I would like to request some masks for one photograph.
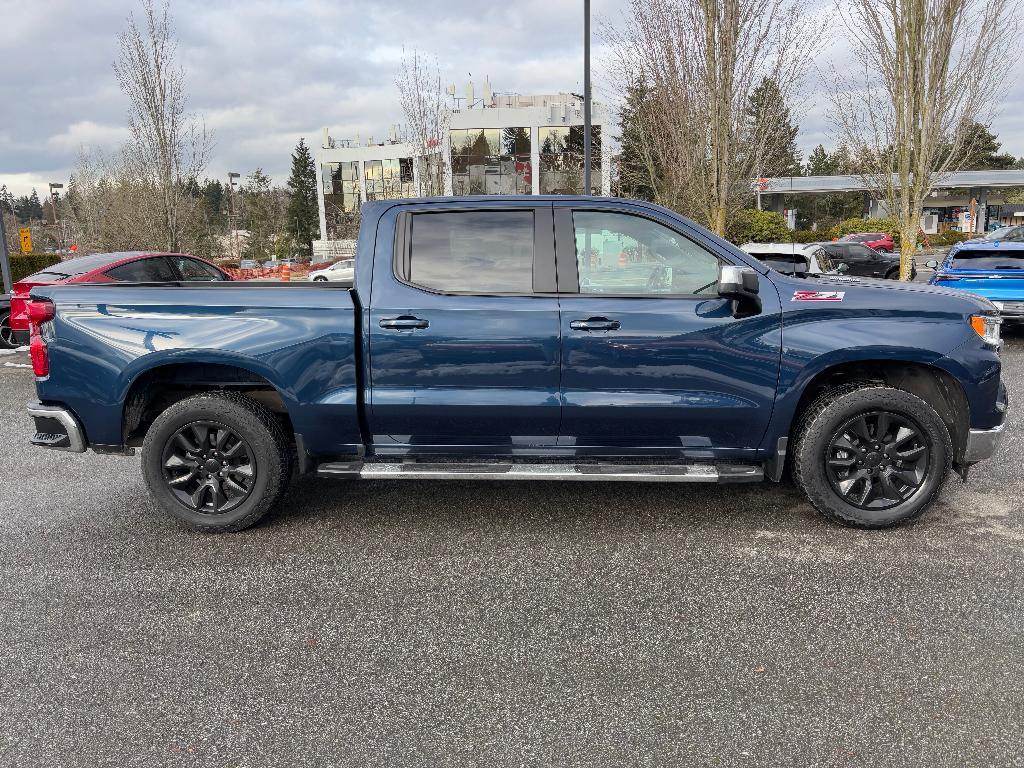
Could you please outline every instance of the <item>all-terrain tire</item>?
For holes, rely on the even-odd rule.
[[[934,408],[916,395],[900,389],[872,384],[850,384],[826,391],[805,410],[796,428],[793,456],[793,478],[818,511],[829,519],[847,526],[870,529],[891,527],[912,522],[923,514],[940,490],[951,469],[953,449],[948,429]],[[826,465],[830,443],[844,425],[861,415],[884,412],[908,421],[919,428],[927,460],[927,468],[918,488],[904,500],[886,509],[864,509],[843,497],[830,481]]]
[[[142,468],[145,481],[152,496],[159,506],[177,520],[194,529],[207,532],[235,532],[253,525],[272,509],[286,491],[292,475],[293,451],[282,427],[271,411],[253,399],[237,393],[219,391],[202,393],[176,402],[157,417],[146,434],[142,450]],[[200,423],[220,425],[244,441],[246,453],[250,455],[254,473],[247,497],[227,512],[214,513],[191,507],[179,498],[169,484],[164,464],[167,447],[181,429]]]

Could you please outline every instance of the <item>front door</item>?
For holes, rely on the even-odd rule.
[[[559,443],[580,453],[642,453],[701,458],[759,446],[772,412],[780,366],[781,314],[777,291],[767,277],[760,277],[761,313],[735,318],[731,301],[717,296],[717,276],[721,259],[696,237],[643,215],[578,206],[574,208],[555,206],[563,353],[561,388],[563,411]],[[566,264],[575,269],[579,291],[565,293],[577,287],[563,279]]]
[[[390,224],[395,234],[395,264],[379,255],[375,263],[369,320],[370,354],[370,427],[377,452],[410,453],[490,452],[508,454],[556,444],[560,410],[558,391],[560,360],[558,299],[555,295],[551,206],[504,202],[441,209],[435,204],[419,210],[410,205]],[[378,250],[383,239],[378,231]]]

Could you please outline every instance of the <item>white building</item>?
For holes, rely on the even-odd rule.
[[[414,145],[400,140],[394,128],[386,142],[334,141],[324,127],[317,159],[322,183],[318,187],[321,241],[330,241],[354,237],[355,214],[362,202],[420,196],[427,187],[425,174],[436,171],[436,162],[444,161],[445,195],[530,194],[579,194],[583,192],[583,99],[568,93],[544,95],[492,94],[486,82],[484,97],[475,101],[470,83],[464,99],[458,99],[449,114],[447,135],[440,140],[440,153],[419,159]],[[601,150],[607,111],[602,104],[592,105],[592,194],[610,195],[610,153]],[[326,254],[332,250],[327,242],[315,244],[315,251]]]

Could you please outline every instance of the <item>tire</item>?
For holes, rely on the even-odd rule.
[[[914,521],[926,510],[941,488],[951,469],[952,444],[948,429],[934,408],[919,397],[903,390],[871,384],[855,384],[829,390],[809,406],[797,426],[792,476],[816,509],[827,518],[846,526],[869,529],[892,527]],[[863,491],[870,484],[872,491]]]
[[[322,276],[318,276],[313,278],[314,283],[315,282],[327,282],[328,280],[326,277]]]
[[[17,347],[18,345],[14,338],[14,333],[10,325],[10,312],[7,310],[0,313],[0,348],[9,349]]]
[[[253,525],[275,506],[287,488],[292,472],[292,449],[283,429],[270,411],[252,399],[236,393],[210,392],[177,401],[158,416],[148,431],[142,448],[142,470],[149,492],[160,507],[177,520],[194,529],[207,532],[234,532]]]
[[[900,271],[899,266],[895,268],[890,270],[885,274],[885,279],[892,280],[899,280]]]

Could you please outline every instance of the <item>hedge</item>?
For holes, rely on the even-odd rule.
[[[16,253],[10,255],[11,278],[12,282],[16,282],[62,260],[59,254],[51,253],[37,253],[28,254]]]
[[[949,231],[944,233],[926,235],[928,242],[930,246],[950,246],[956,243],[981,236],[979,235],[953,231]]]
[[[781,214],[773,212],[754,209],[742,209],[733,216],[728,223],[726,235],[729,240],[736,244],[742,244],[748,242],[787,242],[790,234],[784,218]]]
[[[848,219],[840,222],[829,230],[827,239],[837,238],[851,234],[881,232],[890,234],[893,238],[897,249],[900,245],[900,227],[896,220],[889,218],[857,219]]]

